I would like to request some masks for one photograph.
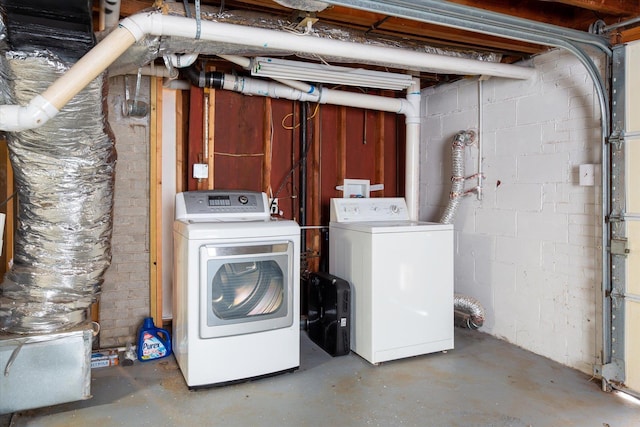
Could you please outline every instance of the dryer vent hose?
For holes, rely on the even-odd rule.
[[[485,317],[485,312],[483,307],[475,298],[459,294],[454,294],[454,315],[455,325],[469,329],[477,329],[483,325]]]
[[[442,224],[452,224],[458,207],[463,197],[467,194],[464,190],[465,174],[465,158],[464,154],[465,147],[474,143],[476,138],[475,132],[471,130],[467,131],[461,131],[456,134],[452,142],[452,172],[451,181],[452,183],[449,198],[449,202],[440,220]]]

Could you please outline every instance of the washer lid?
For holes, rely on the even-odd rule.
[[[366,222],[353,222],[347,223],[331,222],[329,227],[350,230],[367,233],[396,233],[417,232],[442,231],[453,230],[453,224],[447,224],[419,221],[370,221]]]

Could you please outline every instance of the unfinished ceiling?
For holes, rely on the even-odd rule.
[[[361,32],[367,36],[394,37],[438,48],[448,48],[500,54],[501,62],[512,63],[544,51],[549,47],[516,40],[393,16],[392,13],[375,12],[364,10],[367,2],[352,1],[335,2],[343,5],[329,5],[322,10],[312,11],[317,3],[322,9],[323,3],[314,1],[263,0],[217,1],[201,0],[201,5],[217,8],[221,11],[246,11],[282,16],[294,22],[309,18],[323,24],[345,27]],[[640,16],[640,0],[528,0],[524,1],[506,0],[481,1],[477,0],[455,0],[450,2],[441,2],[461,5],[584,32],[599,31],[613,44],[630,41],[640,38],[640,26],[633,21]],[[152,0],[122,0],[120,16],[125,17],[155,6]],[[422,85],[430,85],[451,80],[454,76],[429,73],[421,73]],[[94,22],[97,22],[100,9],[100,0],[94,0]],[[401,7],[405,4],[409,7],[417,2],[395,2]],[[309,5],[306,11],[297,10]],[[195,0],[190,0],[189,4],[194,5]]]

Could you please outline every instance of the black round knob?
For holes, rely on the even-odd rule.
[[[247,196],[242,195],[238,197],[238,201],[242,204],[247,204],[249,200]]]

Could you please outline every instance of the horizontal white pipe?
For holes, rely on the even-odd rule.
[[[221,58],[240,66],[245,69],[249,69],[251,66],[251,60],[248,58],[242,56],[236,55],[217,55]]]
[[[389,112],[411,116],[415,115],[416,112],[408,101],[402,98],[394,98],[351,92],[340,91],[328,89],[322,89],[320,96],[320,103],[346,106],[358,108]]]
[[[367,62],[371,60],[399,68],[429,69],[434,72],[468,75],[483,75],[521,79],[531,78],[536,73],[534,69],[514,65],[497,63],[390,48],[331,39],[325,39],[309,36],[301,36],[275,30],[209,21],[201,21],[200,39],[261,48],[269,50],[302,52]],[[178,16],[163,15],[159,13],[133,15],[121,21],[120,25],[129,29],[138,38],[145,34],[160,36],[169,35],[194,39],[197,33],[197,25],[196,20]]]
[[[280,98],[304,102],[319,102],[319,97],[317,93],[313,95],[276,82],[255,79],[228,74],[224,74],[224,80],[222,89],[233,91],[249,95],[255,95],[276,98]]]
[[[310,85],[306,83],[298,81],[285,79],[273,78],[271,79],[280,83],[310,94],[314,94],[317,89],[314,85]],[[245,57],[236,55],[217,55],[220,57],[228,61],[236,64],[247,70],[251,69],[251,60]]]
[[[397,113],[417,118],[419,124],[418,109],[405,99],[338,91],[324,88],[313,94],[274,82],[226,74],[225,75],[222,89],[234,91],[249,95],[255,95],[293,100],[345,106]]]

